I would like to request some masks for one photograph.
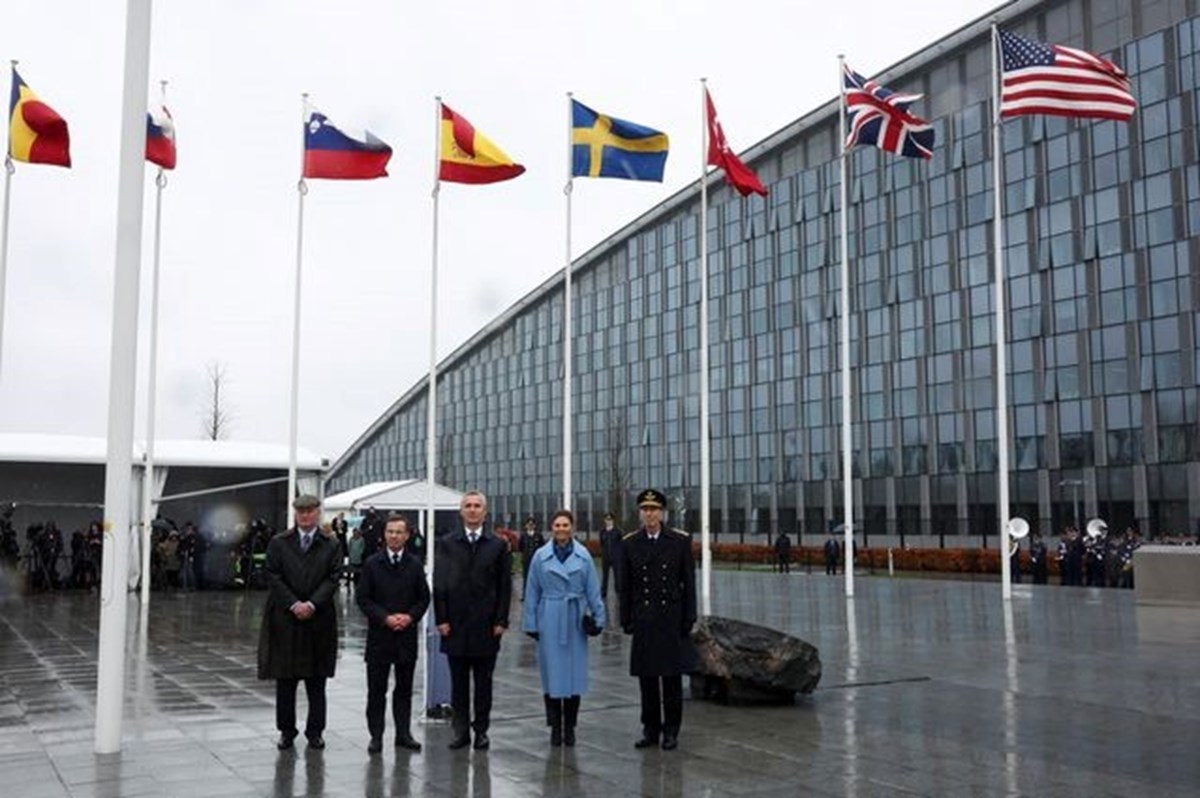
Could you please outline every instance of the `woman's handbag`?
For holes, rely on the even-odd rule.
[[[596,622],[594,616],[590,613],[585,613],[582,618],[581,622],[583,631],[589,636],[597,636],[603,631],[603,627],[599,626]]]

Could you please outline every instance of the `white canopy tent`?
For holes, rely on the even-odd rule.
[[[359,512],[373,506],[378,510],[401,510],[418,511],[427,508],[429,492],[429,484],[427,480],[411,479],[410,480],[379,482],[368,484],[326,497],[323,503],[326,515],[341,512]],[[465,494],[445,486],[433,484],[434,507],[436,511],[457,511]]]
[[[129,547],[129,585],[135,586],[148,559],[149,526],[141,515],[141,491],[149,490],[152,505],[286,481],[290,455],[287,445],[241,441],[183,440],[160,440],[155,443],[153,475],[146,483],[146,448],[143,441],[134,441],[131,460],[137,476],[131,486],[131,518],[135,519]],[[107,439],[99,437],[30,433],[0,432],[0,502],[13,502],[25,508],[46,507],[86,511],[90,517],[78,519],[86,522],[103,511],[103,494],[96,489],[107,460]],[[328,467],[328,460],[303,446],[297,452],[300,490],[316,493],[320,488],[323,473]],[[187,492],[164,496],[171,470],[194,472],[185,482]],[[280,471],[280,475],[245,482],[236,476],[239,471]],[[205,471],[207,476],[197,478],[195,471]]]

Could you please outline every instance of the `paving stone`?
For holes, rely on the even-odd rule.
[[[551,749],[541,712],[535,643],[515,633],[506,637],[498,666],[490,752],[448,751],[448,724],[415,718],[413,731],[426,745],[424,753],[365,754],[363,619],[346,592],[339,596],[343,641],[336,679],[330,682],[325,752],[274,750],[273,684],[255,679],[255,644],[263,594],[239,592],[155,595],[143,629],[136,596],[130,596],[130,652],[123,751],[99,758],[93,751],[98,608],[89,594],[37,595],[0,602],[0,795],[39,798],[126,796],[491,796],[749,796],[1017,796],[1196,795],[1200,773],[1193,742],[1200,738],[1200,683],[1194,677],[1195,652],[1200,649],[1200,613],[1183,608],[1137,607],[1131,592],[1018,585],[1007,609],[995,583],[861,578],[854,600],[844,598],[841,578],[720,571],[714,574],[713,612],[796,635],[819,647],[824,671],[818,690],[789,707],[731,707],[687,700],[679,751],[633,750],[639,730],[637,684],[628,674],[629,639],[611,629],[591,642],[591,693],[583,701],[576,749]]]

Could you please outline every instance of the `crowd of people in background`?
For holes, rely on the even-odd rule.
[[[268,544],[278,531],[261,517],[235,530],[202,530],[192,520],[179,525],[170,518],[155,519],[151,534],[150,582],[152,590],[192,590],[265,587],[264,568]],[[22,540],[13,524],[14,504],[0,504],[0,564],[22,575],[28,590],[96,589],[102,576],[103,528],[99,519],[66,535],[52,518],[28,525]],[[1011,574],[1016,583],[1027,577],[1035,584],[1051,583],[1051,562],[1057,565],[1061,585],[1134,588],[1133,553],[1143,544],[1142,535],[1134,528],[1093,536],[1068,525],[1054,543],[1033,532],[1024,544],[1028,557],[1016,553],[1011,560]],[[369,506],[355,525],[340,512],[322,528],[337,544],[341,584],[353,588],[367,559],[384,548],[386,515]],[[608,513],[598,534],[600,543],[601,595],[607,597],[610,578],[619,585],[620,575],[616,572],[622,531]],[[547,542],[534,517],[527,517],[521,534],[510,537],[520,572],[519,586],[525,583],[533,553]],[[838,535],[829,533],[821,546],[826,574],[837,575],[844,557]],[[792,540],[784,531],[772,543],[775,571],[788,574],[794,553]],[[1200,534],[1173,534],[1152,538],[1156,545],[1200,546]],[[406,549],[423,562],[427,545],[421,530],[409,519],[412,533]]]
[[[267,586],[264,572],[268,543],[280,531],[260,517],[233,530],[203,530],[190,519],[179,525],[173,518],[155,518],[150,533],[150,585],[152,590],[258,589]],[[104,540],[101,521],[95,520],[67,536],[52,519],[28,524],[23,541],[13,522],[15,504],[0,504],[0,566],[21,575],[26,589],[33,591],[99,588]],[[367,559],[384,547],[385,515],[369,507],[358,525],[352,527],[340,513],[322,530],[336,540],[343,585],[354,586]],[[425,538],[415,526],[407,550],[424,560]]]
[[[1060,536],[1055,555],[1058,563],[1061,585],[1068,586],[1109,587],[1130,589],[1134,587],[1134,553],[1142,544],[1141,535],[1135,528],[1128,527],[1120,534],[1083,535],[1073,526],[1068,526]],[[1040,540],[1040,536],[1035,535],[1036,540],[1031,546],[1041,546],[1043,550],[1042,561],[1033,569],[1034,583],[1046,583],[1044,556],[1044,545]]]
[[[75,529],[68,540],[53,520],[29,525],[25,531],[24,548],[12,523],[14,507],[9,504],[0,509],[0,561],[12,571],[24,571],[30,588],[35,590],[88,589],[96,587],[99,582],[102,562],[103,538],[100,522],[94,521],[86,529]]]
[[[150,535],[150,585],[153,590],[195,590],[232,588],[252,585],[261,569],[261,556],[276,531],[260,518],[242,529],[204,532],[191,520],[179,526],[174,520],[160,517],[153,522]],[[104,541],[102,522],[97,519],[67,535],[53,519],[28,524],[22,541],[13,523],[14,505],[7,503],[0,506],[0,565],[21,578],[25,589],[35,592],[76,589],[95,590],[99,588],[102,572]]]

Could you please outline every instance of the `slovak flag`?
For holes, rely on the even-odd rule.
[[[303,177],[322,179],[372,179],[387,176],[386,167],[392,154],[392,148],[368,131],[364,131],[361,138],[352,137],[333,125],[323,113],[313,110],[309,115],[305,130],[305,146],[303,170]]]
[[[172,170],[176,167],[177,152],[176,148],[175,129],[172,118],[169,112],[163,105],[156,110],[152,110],[147,113],[147,124],[145,156],[146,160],[166,170]]]

